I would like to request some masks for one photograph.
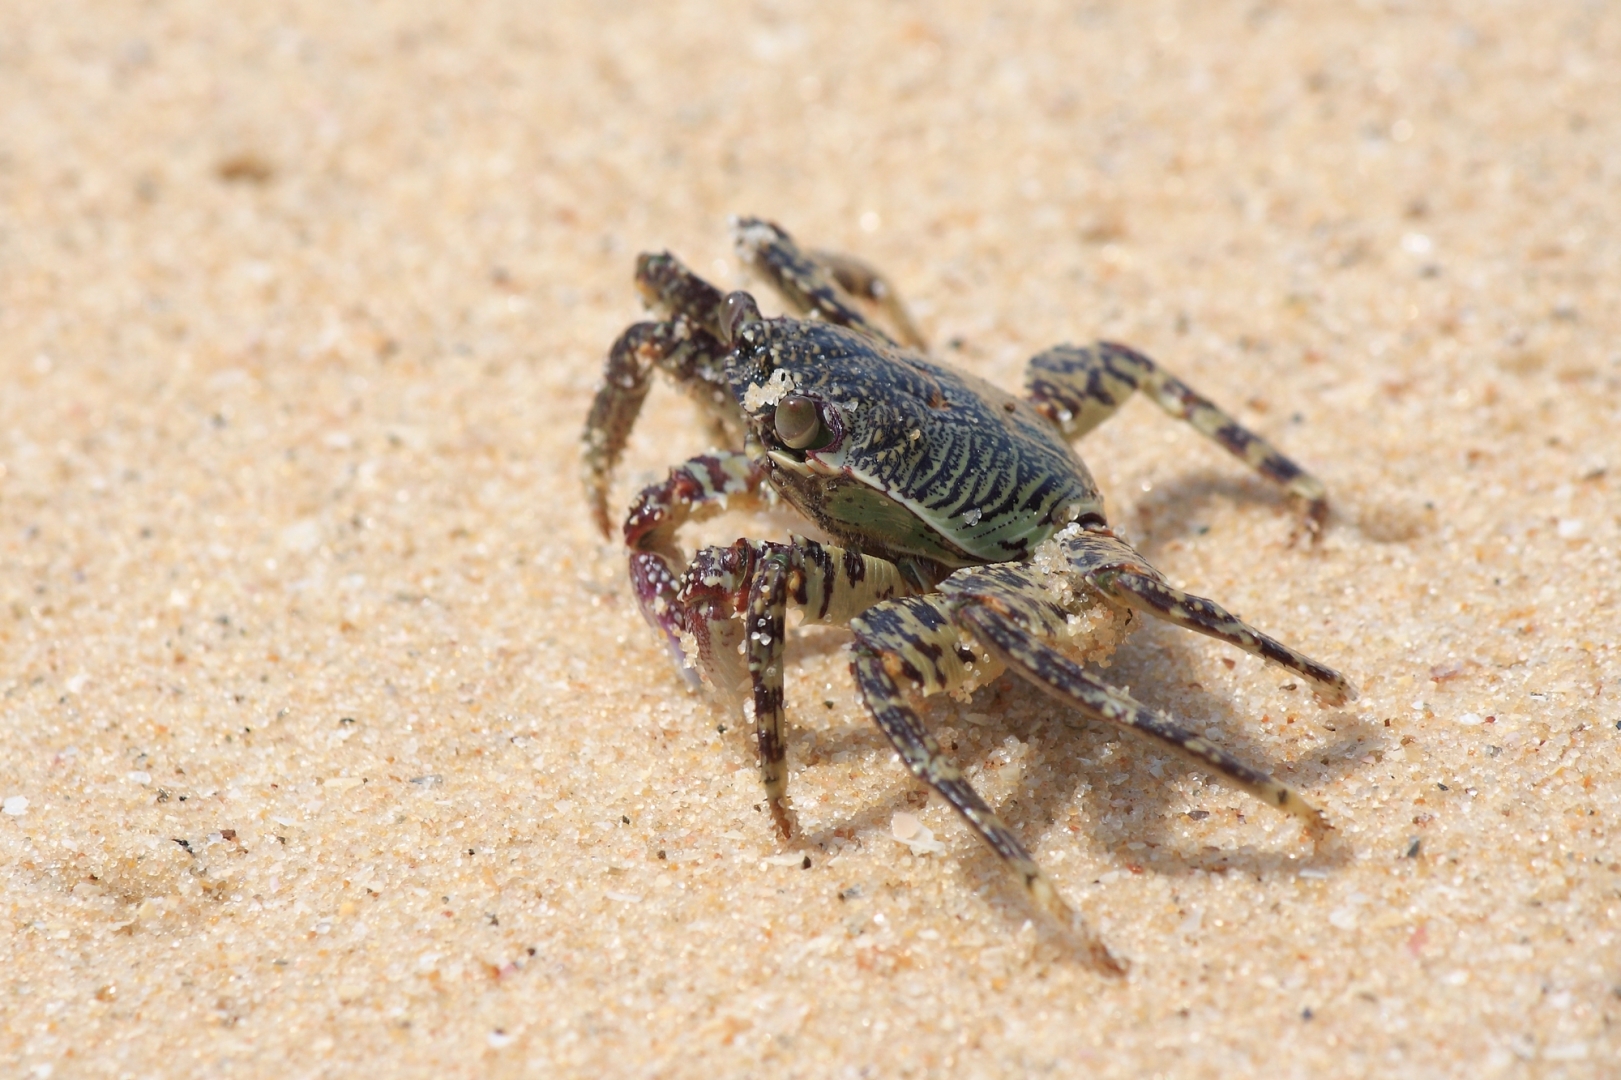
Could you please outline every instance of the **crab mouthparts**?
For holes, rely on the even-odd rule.
[[[836,476],[844,474],[843,468],[822,459],[820,454],[835,448],[830,446],[821,451],[812,451],[804,452],[804,459],[800,458],[791,453],[778,450],[768,450],[767,455],[776,467],[801,477],[822,476]]]

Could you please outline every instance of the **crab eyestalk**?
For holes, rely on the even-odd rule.
[[[763,322],[757,303],[748,292],[736,291],[726,295],[722,305],[720,319],[721,339],[728,346],[735,347],[737,343],[738,333],[747,324]]]

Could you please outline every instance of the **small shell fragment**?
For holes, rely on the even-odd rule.
[[[943,854],[945,850],[944,844],[934,838],[932,831],[927,828],[916,815],[901,810],[893,816],[891,824],[891,834],[894,839],[908,846],[914,855]]]

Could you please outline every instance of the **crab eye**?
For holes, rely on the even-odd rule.
[[[817,443],[825,444],[825,429],[815,402],[810,398],[796,394],[789,394],[781,399],[776,408],[774,420],[775,431],[779,439],[789,448],[800,450],[816,448]]]
[[[723,303],[720,315],[721,326],[728,344],[734,343],[739,329],[748,323],[761,321],[761,316],[754,298],[746,292],[738,291],[727,295]]]

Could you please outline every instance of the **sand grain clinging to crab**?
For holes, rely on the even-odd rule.
[[[971,689],[1010,669],[1079,713],[1154,738],[1317,830],[1322,816],[1292,789],[1098,679],[1082,665],[1108,656],[1136,612],[1209,635],[1296,672],[1331,706],[1356,696],[1345,677],[1249,626],[1215,603],[1178,590],[1107,526],[1098,486],[1069,443],[1099,425],[1138,389],[1299,499],[1314,532],[1326,517],[1326,494],[1314,478],[1149,358],[1123,345],[1055,346],[1030,360],[1025,399],[932,360],[893,288],[875,270],[847,255],[805,251],[774,223],[744,218],[733,223],[739,252],[804,318],[763,318],[749,293],[724,295],[668,254],[640,256],[636,284],[662,320],[632,325],[613,345],[585,429],[584,480],[592,513],[606,535],[608,486],[656,369],[665,372],[704,409],[719,442],[731,449],[693,458],[639,494],[624,524],[633,588],[644,615],[702,682],[725,692],[751,690],[762,777],[774,819],[785,837],[792,834],[784,739],[783,650],[785,614],[791,603],[811,622],[849,625],[855,636],[852,670],[867,709],[913,773],[941,794],[1015,873],[1035,904],[1076,937],[1099,967],[1124,968],[1056,891],[1029,853],[926,730],[915,707],[920,696]],[[723,507],[783,500],[820,527],[833,543],[744,539],[685,558],[675,542],[678,529]],[[884,313],[894,334],[866,316],[864,306]]]

